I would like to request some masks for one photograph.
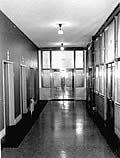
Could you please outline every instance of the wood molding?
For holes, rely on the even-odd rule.
[[[14,122],[15,126],[22,118],[22,114],[21,114],[16,118],[15,118]]]
[[[5,128],[3,128],[0,132],[0,141],[5,135]]]
[[[40,50],[43,51],[47,50],[48,51],[60,51],[60,47],[41,47]],[[84,47],[65,47],[64,51],[65,50],[86,50],[88,48]]]

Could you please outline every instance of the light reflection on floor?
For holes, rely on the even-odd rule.
[[[65,151],[63,149],[60,153],[60,157],[63,158],[67,158],[67,155]]]
[[[63,89],[59,88],[52,88],[51,93],[51,97],[49,98],[54,99],[58,99],[62,100],[63,99],[74,99],[74,90],[71,88],[67,88]]]
[[[18,148],[9,148],[3,149],[2,154],[2,158],[115,158],[114,154],[113,153],[103,137],[97,127],[92,120],[88,115],[86,112],[85,102],[81,101],[50,101],[45,108],[45,109],[42,114],[38,119],[31,130],[27,135],[23,141]]]

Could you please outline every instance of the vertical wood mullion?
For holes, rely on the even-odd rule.
[[[52,88],[52,50],[50,50],[50,88]]]
[[[41,88],[43,88],[43,51],[41,51]]]
[[[76,51],[74,49],[74,63],[73,76],[73,81],[74,85],[73,83],[74,87],[73,85],[74,89],[74,94],[75,92],[75,87],[76,89],[75,82],[76,70]]]

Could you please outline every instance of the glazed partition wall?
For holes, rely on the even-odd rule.
[[[87,71],[86,75],[87,73],[86,77],[87,81],[86,79],[86,90],[87,94],[86,92],[87,107],[89,110],[93,110],[94,106],[95,106],[94,101],[95,100],[94,97],[94,93],[95,81],[94,77],[95,73],[93,73],[97,70],[94,68],[94,56],[92,48],[91,47],[93,46],[90,46],[87,51],[86,56],[86,73]]]
[[[113,124],[113,120],[114,106],[113,108],[114,102],[113,104],[114,100],[114,69],[115,51],[115,19],[113,19],[113,21],[108,25],[100,36],[96,38],[96,39],[94,42],[94,46],[95,62],[94,60],[95,66],[95,71],[96,69],[95,78],[95,103],[97,110],[97,111],[101,117],[101,118],[107,122],[110,122],[111,117],[112,118],[112,122]]]
[[[115,132],[119,137],[120,139],[120,13],[119,13],[116,19],[116,26],[117,24],[116,31],[117,32],[116,39],[116,45],[117,47],[115,57],[116,57],[115,68]]]
[[[77,50],[75,51],[71,50],[69,50],[64,51],[43,51],[39,52],[39,68],[40,66],[39,74],[40,78],[39,76],[40,82],[39,80],[40,90],[40,98],[41,100],[60,99],[81,99],[85,100],[86,98],[86,92],[85,88],[86,84],[86,78],[85,69],[86,71],[85,64],[85,56],[86,52],[82,50]],[[41,66],[40,64],[41,62]],[[41,76],[40,74],[41,72]]]
[[[87,98],[90,102],[92,100],[90,97],[92,93],[91,92],[91,86],[90,82],[94,80],[94,84],[92,86],[94,90],[94,105],[98,114],[106,125],[110,130],[108,131],[114,132],[120,139],[120,13],[117,13],[117,15],[113,16],[111,21],[100,33],[100,34],[95,37],[92,42],[91,46],[87,51],[87,71],[88,75],[87,80],[87,90],[88,88],[87,94]],[[94,70],[93,72],[92,74],[92,70]]]

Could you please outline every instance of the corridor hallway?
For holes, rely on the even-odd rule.
[[[2,153],[2,158],[115,158],[115,156],[106,142],[106,141],[93,121],[87,113],[86,110],[86,102],[84,101],[49,101],[41,114],[38,119],[35,123],[18,148],[3,148]]]

